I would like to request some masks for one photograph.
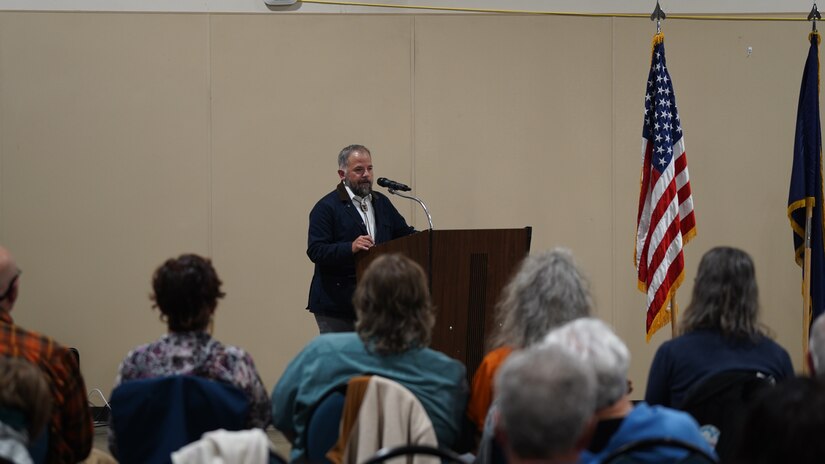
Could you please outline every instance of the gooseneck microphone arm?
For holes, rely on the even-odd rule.
[[[400,193],[394,189],[388,187],[388,193],[396,195],[408,199],[415,201],[420,204],[424,211],[427,217],[429,226],[429,230],[433,230],[433,225],[431,216],[426,205],[419,198],[412,196],[407,195]]]

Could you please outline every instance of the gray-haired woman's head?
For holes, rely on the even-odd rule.
[[[587,317],[571,321],[553,330],[545,337],[542,346],[557,345],[566,349],[578,359],[593,369],[597,379],[597,392],[596,407],[597,411],[612,405],[627,394],[628,371],[630,363],[630,352],[625,344],[606,323],[598,319]]]
[[[497,320],[499,329],[492,343],[494,347],[509,346],[516,348],[525,348],[539,341],[552,329],[571,320],[589,315],[593,305],[587,281],[574,263],[571,252],[567,249],[557,248],[551,251],[529,256],[522,262],[516,274],[504,289],[497,307]]]

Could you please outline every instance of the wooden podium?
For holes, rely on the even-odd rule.
[[[494,330],[495,308],[501,291],[522,259],[528,255],[531,241],[531,226],[520,229],[454,230],[426,230],[375,246],[369,252],[356,254],[356,269],[358,279],[372,260],[385,253],[401,253],[415,261],[427,272],[433,301],[436,308],[436,323],[433,330],[431,347],[465,363],[469,381],[483,358],[486,339]]]

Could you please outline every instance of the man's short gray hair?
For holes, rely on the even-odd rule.
[[[499,329],[493,339],[492,347],[509,346],[515,348],[524,348],[540,341],[551,329],[576,318],[589,316],[593,304],[587,281],[575,264],[571,252],[563,248],[556,248],[550,251],[526,257],[520,265],[517,272],[502,292],[502,296],[497,306],[497,321]]]
[[[813,365],[814,374],[821,379],[825,379],[825,314],[818,316],[812,325],[808,346],[809,351]]]
[[[594,371],[560,346],[539,346],[513,353],[500,369],[496,379],[495,389],[497,393],[499,413],[497,428],[505,432],[511,452],[524,459],[550,459],[575,450],[580,439],[591,422],[595,410],[596,382]]]
[[[344,148],[339,152],[338,159],[338,163],[339,169],[345,171],[347,170],[348,160],[352,153],[357,152],[365,153],[371,157],[371,153],[365,146],[357,144],[353,144],[348,146]]]
[[[581,318],[567,323],[560,327],[551,331],[545,338],[543,344],[547,346],[556,345],[567,350],[582,362],[592,367],[596,375],[598,385],[597,394],[596,409],[600,410],[613,404],[627,393],[627,375],[630,363],[630,353],[626,345],[613,331],[607,324],[597,318]]]

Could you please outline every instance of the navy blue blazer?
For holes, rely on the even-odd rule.
[[[310,212],[307,255],[315,266],[309,293],[309,299],[307,309],[314,313],[355,318],[352,300],[356,284],[355,261],[351,245],[358,236],[367,234],[366,226],[351,200],[343,184],[339,183],[336,189],[319,200]],[[377,244],[414,233],[414,228],[409,225],[385,195],[372,191],[372,202],[376,223],[376,227],[374,240]]]

